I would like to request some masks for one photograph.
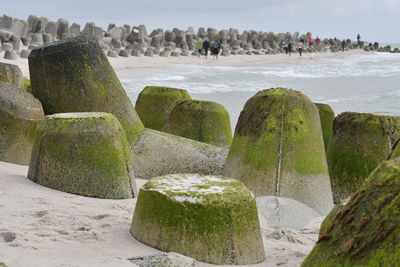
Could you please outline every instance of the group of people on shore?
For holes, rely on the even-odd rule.
[[[287,38],[284,42],[284,50],[287,55],[291,56],[291,54],[293,51],[293,44]],[[305,39],[303,37],[298,43],[297,49],[300,56],[302,56],[303,53],[306,47]],[[312,37],[309,37],[307,40],[308,46],[311,47],[312,47],[314,41]],[[316,45],[319,46],[321,40],[317,35],[317,37],[315,40]]]
[[[206,38],[203,42],[200,38],[195,44],[195,48],[198,52],[199,53],[199,57],[202,55],[204,55],[207,60],[208,57],[208,53],[210,50],[210,54],[213,56],[213,60],[218,60],[218,58],[221,48],[221,44],[217,41],[215,41],[210,44],[210,42]]]

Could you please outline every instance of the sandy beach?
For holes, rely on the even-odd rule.
[[[53,190],[34,183],[25,176],[29,167],[0,162],[0,259],[10,267],[28,266],[32,267],[57,266],[136,266],[127,260],[129,258],[160,253],[161,252],[149,247],[135,240],[129,232],[136,199],[118,200],[109,200],[84,197]],[[317,238],[319,226],[321,219],[315,219],[310,225],[300,230],[286,229],[270,229],[261,219],[261,226],[266,256],[266,262],[252,266],[299,266],[303,260],[312,248]],[[137,180],[138,186],[144,185],[145,180]],[[201,262],[199,266],[213,266]]]
[[[137,68],[149,68],[162,67],[170,65],[186,65],[209,66],[227,66],[236,67],[255,66],[265,64],[278,64],[295,61],[330,58],[342,58],[348,56],[360,54],[366,54],[370,53],[359,49],[360,50],[352,50],[344,52],[332,53],[333,52],[304,53],[301,58],[297,53],[293,53],[291,57],[284,54],[262,55],[239,55],[224,57],[219,56],[219,60],[213,60],[210,55],[207,60],[203,57],[191,56],[186,57],[182,56],[178,57],[161,57],[157,55],[150,57],[145,56],[124,58],[126,57],[120,57],[114,58],[108,57],[108,59],[115,71],[127,70]],[[29,72],[28,59],[19,58],[16,60],[10,60],[4,59],[4,51],[0,53],[0,62],[18,65],[26,78],[29,78]]]

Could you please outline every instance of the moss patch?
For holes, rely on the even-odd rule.
[[[328,105],[319,103],[314,103],[317,107],[319,111],[319,113],[323,135],[324,143],[326,152],[328,150],[330,139],[332,135],[333,127],[333,123],[335,116],[333,109]]]
[[[333,133],[327,153],[327,157],[329,166],[332,188],[336,202],[346,198],[363,184],[365,180],[370,174],[382,161],[386,160],[391,152],[394,143],[400,136],[400,118],[363,113],[346,112],[338,115],[334,121]]]
[[[140,137],[144,127],[139,118],[107,58],[104,54],[95,37],[83,36],[76,37],[60,41],[45,45],[38,49],[33,50],[29,56],[29,64],[32,92],[42,103],[46,114],[73,112],[105,112],[113,114],[120,122],[124,128],[129,143],[137,141]]]
[[[148,128],[160,131],[162,130],[166,119],[171,111],[179,101],[184,100],[190,100],[191,98],[186,90],[166,87],[156,86],[147,86],[140,93],[136,102],[135,108],[145,127]]]
[[[229,147],[232,140],[232,135],[229,114],[223,106],[214,102],[194,100],[185,100],[179,102],[170,113],[163,128],[163,131],[175,135],[222,147]]]
[[[324,146],[317,107],[302,93],[287,89],[277,88],[261,91],[247,101],[240,115],[223,173],[224,176],[235,178],[243,182],[257,195],[275,195],[295,199],[305,203],[303,197],[307,195],[311,196],[315,194],[311,188],[318,188],[318,191],[325,192],[321,199],[312,201],[306,204],[315,208],[316,203],[326,203],[324,211],[330,210],[332,201],[329,200],[330,188]]]
[[[196,259],[205,262],[217,264],[250,264],[262,262],[265,258],[254,195],[241,183],[232,179],[217,177],[211,177],[196,175],[170,175],[151,179],[140,191],[133,218],[131,233],[138,240],[148,245],[164,251],[173,251]]]
[[[64,114],[48,116],[38,127],[36,134],[28,176],[31,180],[45,186],[62,191],[86,196],[102,198],[129,198],[134,196],[136,188],[131,162],[129,146],[122,127],[113,115],[105,113],[77,113],[75,114]]]
[[[397,266],[400,261],[400,204],[400,183],[398,178],[400,174],[400,160],[397,159],[389,161],[383,162],[371,175],[366,181],[351,197],[347,204],[338,210],[333,219],[323,230],[316,245],[303,263],[301,267],[315,266]]]

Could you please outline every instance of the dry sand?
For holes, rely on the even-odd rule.
[[[352,50],[350,51],[334,53],[329,52],[313,53],[304,53],[302,57],[295,53],[290,57],[284,54],[266,55],[239,55],[224,57],[220,56],[218,61],[214,60],[209,56],[207,60],[203,57],[199,58],[200,57],[190,56],[186,57],[182,56],[178,57],[162,57],[158,56],[150,57],[145,56],[124,58],[125,57],[112,58],[108,57],[108,60],[116,71],[133,68],[163,67],[164,66],[177,64],[192,65],[217,66],[230,66],[234,67],[253,66],[269,64],[278,64],[290,61],[295,61],[326,58],[342,58],[346,56],[357,54],[363,54],[368,53],[361,50]],[[0,62],[18,65],[23,73],[25,77],[29,78],[29,73],[28,60],[20,58],[16,60],[10,60],[4,59],[4,51],[0,53]]]
[[[47,188],[34,183],[25,176],[29,167],[0,162],[0,261],[6,263],[9,267],[18,266],[30,267],[39,266],[135,266],[128,258],[159,253],[159,251],[151,248],[137,241],[131,236],[129,231],[136,199],[120,200],[108,200],[91,198],[74,195]],[[298,230],[269,228],[261,222],[262,231],[267,259],[264,263],[253,266],[298,266],[309,252],[317,238],[317,232],[322,219],[316,219],[308,227]],[[146,181],[138,180],[138,186],[142,185]],[[200,266],[212,266],[212,265],[200,263]]]

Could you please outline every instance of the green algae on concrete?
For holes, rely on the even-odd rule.
[[[0,62],[0,81],[2,82],[14,84],[15,86],[19,88],[23,88],[23,74],[19,67],[16,65]]]
[[[132,222],[131,233],[136,239],[159,250],[176,252],[204,262],[216,264],[254,264],[264,261],[265,257],[256,204],[253,194],[241,182],[228,178],[212,176],[204,176],[196,174],[175,174],[154,178],[145,184],[140,190]]]
[[[176,105],[170,113],[165,122],[163,129],[164,132],[214,145],[224,147],[229,147],[232,140],[232,135],[229,114],[223,106],[217,103],[209,101],[189,100],[183,100],[176,104]]]
[[[290,198],[301,202],[323,214],[327,214],[333,206],[331,190],[319,115],[318,110],[308,97],[297,91],[280,88],[261,91],[247,101],[237,123],[234,136],[224,168],[222,175],[240,180],[244,183],[258,196],[276,196]]]
[[[28,92],[31,93],[32,93],[30,80],[25,78],[23,80],[23,84],[22,89],[23,89]]]
[[[400,136],[400,117],[396,117],[377,115],[366,113],[345,112],[338,115],[334,120],[333,133],[327,153],[332,189],[335,202],[337,202],[348,197],[361,186],[373,170],[383,161],[387,159],[395,142]]]
[[[318,103],[314,103],[317,107],[319,111],[319,113],[324,142],[326,152],[328,148],[333,129],[333,123],[335,116],[333,109],[327,104]]]
[[[399,178],[400,174],[400,158],[381,163],[365,182],[350,198],[350,200],[342,208],[338,209],[332,220],[321,232],[317,243],[302,265],[302,267],[316,266],[321,267],[340,266],[344,267],[373,266],[389,267],[398,266],[400,259],[400,182]]]
[[[221,175],[222,169],[224,165],[228,151],[227,148],[219,147],[189,139],[165,133],[150,129],[144,129],[141,139],[135,143],[132,149],[132,156],[136,178],[147,179],[168,174],[179,173],[195,173],[217,175]]]
[[[28,58],[31,82],[32,94],[42,102],[46,115],[55,113],[76,112],[105,112],[113,114],[121,123],[125,131],[129,143],[136,141],[139,139],[143,129],[143,125],[113,69],[95,37],[83,35],[76,37],[51,43],[32,50]]]
[[[129,147],[124,131],[120,123],[111,113],[64,113],[47,116],[38,126],[32,153],[32,157],[29,168],[28,178],[41,185],[65,192],[91,197],[117,199],[130,198],[136,196],[136,188]]]
[[[42,106],[40,102],[30,94],[12,84],[0,82],[0,161],[3,161],[17,164],[28,165],[31,157],[33,138],[37,124],[44,118],[44,114]]]
[[[1,262],[0,263],[0,267],[7,267],[7,265]]]
[[[186,90],[166,87],[158,86],[146,86],[140,93],[137,99],[136,103],[135,108],[139,116],[145,127],[156,130],[161,131],[164,125],[166,119],[168,115],[178,102],[182,100],[190,100],[191,98],[189,94]]]

